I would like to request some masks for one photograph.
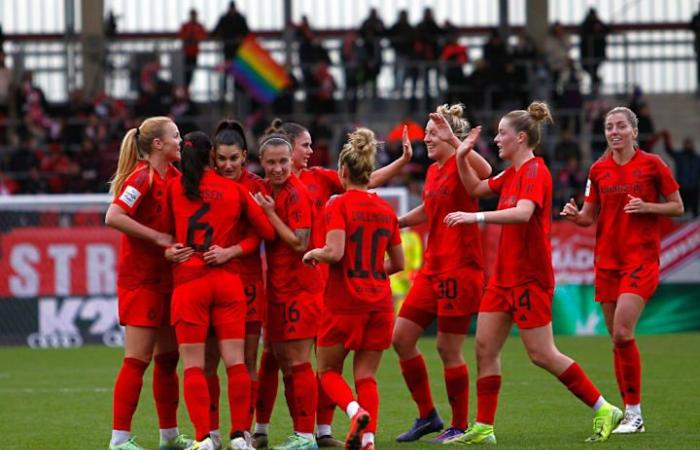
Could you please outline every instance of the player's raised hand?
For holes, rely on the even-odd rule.
[[[408,128],[405,124],[403,128],[402,139],[402,150],[403,150],[401,158],[406,162],[410,162],[412,158],[413,152],[411,141],[410,141],[408,132]]]
[[[575,222],[576,218],[580,212],[574,198],[572,197],[567,204],[565,204],[559,215],[570,221]]]
[[[275,206],[274,199],[270,196],[262,193],[262,192],[258,192],[254,194],[251,194],[258,205],[262,207],[264,211],[268,214],[274,211]]]
[[[451,142],[454,137],[454,134],[449,124],[446,120],[441,114],[435,113],[430,113],[429,116],[430,118],[436,126],[436,137],[441,140],[447,142]]]
[[[482,128],[480,125],[471,129],[465,139],[462,141],[457,150],[457,158],[464,158],[470,151],[474,149],[480,135]]]
[[[650,211],[649,205],[638,197],[633,196],[628,193],[628,203],[624,207],[624,212],[632,214],[640,214],[649,213]]]
[[[181,263],[187,261],[192,255],[195,251],[190,247],[186,247],[181,243],[176,243],[166,248],[165,253],[166,259],[172,262],[177,263]]]
[[[476,214],[467,212],[456,211],[448,214],[444,217],[444,222],[447,226],[452,227],[461,224],[469,224],[476,223]]]

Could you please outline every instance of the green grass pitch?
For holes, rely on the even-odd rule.
[[[92,346],[78,349],[60,350],[33,350],[25,348],[0,348],[0,447],[5,450],[105,450],[110,437],[112,388],[123,350]],[[643,358],[643,411],[647,427],[647,433],[627,436],[612,436],[604,448],[684,449],[700,447],[700,370],[698,366],[700,334],[643,336],[638,339]],[[503,359],[504,380],[497,416],[496,432],[499,449],[556,449],[589,448],[583,442],[591,430],[591,412],[565,389],[555,378],[530,363],[518,338],[513,336],[504,348]],[[381,400],[377,448],[381,450],[415,450],[436,448],[426,442],[399,444],[393,438],[412,424],[416,409],[402,380],[393,351],[387,351],[378,376]],[[608,338],[557,338],[559,348],[579,362],[608,399],[619,405],[620,401],[613,375],[612,356]],[[132,430],[141,444],[150,449],[157,448],[157,423],[150,385],[149,368]],[[446,423],[450,416],[445,394],[441,366],[432,337],[420,341],[430,371],[434,400]],[[271,427],[271,443],[281,442],[291,429],[282,395],[279,395]],[[470,419],[474,418],[475,410],[473,338],[469,337],[464,348],[471,374]],[[336,411],[333,434],[343,437],[348,423],[344,413]],[[192,429],[181,398],[180,429],[191,434]],[[224,391],[222,395],[222,429],[227,432],[228,414]]]

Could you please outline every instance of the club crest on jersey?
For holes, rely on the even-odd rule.
[[[127,186],[122,194],[118,199],[130,207],[133,207],[141,195],[140,191],[132,186]]]

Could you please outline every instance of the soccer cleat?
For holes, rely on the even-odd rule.
[[[407,431],[396,437],[396,442],[409,442],[418,440],[424,435],[442,430],[443,426],[443,422],[434,408],[429,414],[427,418],[419,418],[415,419],[413,426]]]
[[[614,429],[619,425],[623,418],[623,414],[622,411],[613,405],[606,403],[595,413],[593,420],[593,433],[585,442],[589,443],[602,442],[607,440]]]
[[[363,430],[366,428],[370,421],[370,416],[367,411],[360,407],[356,413],[352,416],[347,438],[346,436],[345,446],[346,450],[361,450],[362,438]]]
[[[346,445],[341,441],[332,436],[333,435],[327,434],[329,435],[317,436],[316,439],[317,445],[321,448],[342,448]]]
[[[254,448],[249,440],[244,437],[238,437],[231,440],[228,448],[231,450],[254,450]]]
[[[191,445],[187,447],[183,450],[214,450],[214,444],[211,439],[211,438],[208,437],[201,441],[193,441]]]
[[[449,440],[454,439],[463,435],[465,431],[461,429],[453,427],[451,427],[444,430],[437,436],[429,440],[430,443],[435,444],[440,444],[444,443]]]
[[[194,444],[194,440],[190,438],[183,434],[179,434],[174,438],[170,440],[165,441],[161,439],[159,446],[159,450],[184,450]]]
[[[623,434],[640,433],[645,432],[644,422],[641,415],[634,413],[626,411],[622,420],[618,426],[611,432],[614,434]]]
[[[252,437],[252,444],[254,448],[259,449],[267,448],[269,442],[268,439],[268,435],[264,433],[254,433]]]
[[[310,440],[295,433],[288,437],[286,442],[278,446],[273,447],[273,450],[319,450],[315,440]]]
[[[461,436],[457,436],[443,442],[443,444],[456,444],[463,445],[486,444],[496,444],[496,439],[493,425],[475,423],[464,432]]]
[[[109,450],[147,450],[143,447],[142,447],[136,443],[134,437],[130,438],[125,442],[119,445],[110,445]]]
[[[224,450],[223,444],[221,438],[221,436],[217,434],[216,435],[212,434],[210,434],[210,438],[213,444],[214,448],[214,450]]]

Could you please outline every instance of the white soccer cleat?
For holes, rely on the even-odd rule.
[[[228,447],[232,450],[255,450],[255,448],[243,437],[237,437],[239,438],[235,438],[230,441],[230,447]]]
[[[628,412],[626,411],[623,419],[618,426],[618,427],[614,429],[612,433],[617,434],[622,434],[641,433],[645,431],[643,419],[641,415],[639,414]]]
[[[203,440],[198,442],[199,441],[194,441],[191,446],[186,449],[187,450],[215,450],[214,444],[211,439],[208,437]]]
[[[222,441],[220,435],[213,435],[213,434],[209,436],[211,440],[214,448],[214,450],[223,450],[224,448],[222,445]]]

